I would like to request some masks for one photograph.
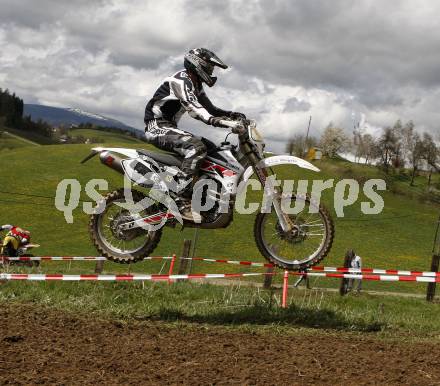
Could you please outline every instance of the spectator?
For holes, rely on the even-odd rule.
[[[351,264],[351,268],[360,269],[362,268],[362,260],[360,256],[359,256],[353,251],[352,255]],[[362,280],[360,279],[349,279],[347,290],[350,291],[353,289],[354,282],[355,280],[357,281],[356,290],[358,293],[361,291],[362,284]]]

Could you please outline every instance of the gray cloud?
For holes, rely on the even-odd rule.
[[[0,0],[0,43],[2,47],[0,58],[0,87],[10,87],[29,101],[72,106],[115,116],[141,127],[143,106],[161,79],[181,67],[183,53],[193,46],[205,46],[214,49],[232,68],[225,73],[219,72],[218,87],[206,91],[216,102],[225,107],[242,110],[262,121],[271,136],[283,141],[312,114],[316,126],[323,127],[331,120],[350,129],[354,115],[364,114],[371,127],[390,124],[395,118],[414,119],[418,127],[432,131],[438,129],[438,97],[440,93],[440,74],[438,70],[440,39],[438,17],[440,4],[434,0],[385,2],[339,0],[331,2],[323,0],[287,1],[239,0],[211,1],[95,0],[58,1],[48,0]]]
[[[283,112],[288,112],[305,111],[309,111],[311,107],[311,104],[305,101],[302,101],[295,97],[293,97],[286,100],[283,110]]]

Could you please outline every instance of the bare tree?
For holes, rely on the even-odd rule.
[[[387,174],[389,170],[389,167],[392,163],[392,161],[395,155],[398,140],[393,129],[390,127],[386,127],[388,128],[383,129],[383,133],[379,139],[377,148],[376,150],[379,155],[380,153],[381,163]]]
[[[426,162],[429,167],[428,186],[430,186],[431,182],[432,174],[433,170],[440,172],[440,166],[438,165],[440,161],[440,148],[436,144],[433,139],[431,135],[425,132],[423,135],[422,145],[423,147],[423,153],[422,157]]]
[[[375,140],[372,135],[367,133],[363,133],[362,129],[355,129],[353,132],[353,145],[355,158],[355,162],[360,162],[360,159],[363,158],[365,159],[365,164],[369,164],[372,160],[376,158],[374,149],[375,145]]]
[[[369,135],[368,133],[363,135],[362,142],[362,152],[363,156],[365,159],[365,164],[370,164],[372,160],[376,159],[375,150],[376,142],[374,137],[370,134]]]
[[[414,127],[413,121],[408,122],[405,126],[403,126],[401,120],[397,120],[392,128],[395,140],[392,163],[395,168],[405,167],[405,158],[404,143],[403,139],[405,130],[408,125]]]
[[[349,139],[342,128],[335,127],[331,124],[329,124],[324,131],[321,137],[320,141],[320,145],[323,151],[323,154],[331,157],[335,157],[338,153],[347,149],[350,143]]]
[[[423,144],[419,134],[418,133],[414,133],[412,140],[412,146],[409,150],[408,156],[412,170],[412,174],[410,184],[412,187],[414,184],[414,179],[416,175],[418,170],[424,153]]]
[[[352,141],[354,151],[355,161],[355,162],[359,162],[359,161],[363,154],[363,135],[362,130],[358,128],[357,130],[356,127],[353,131],[353,143]]]

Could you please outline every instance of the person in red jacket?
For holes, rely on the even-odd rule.
[[[8,232],[3,243],[2,254],[5,253],[4,249],[6,240],[11,247],[12,245],[13,250],[8,252],[10,255],[15,256],[17,251],[19,247],[28,244],[30,241],[30,232],[19,227],[12,225],[7,224],[0,226],[0,231],[8,231]]]

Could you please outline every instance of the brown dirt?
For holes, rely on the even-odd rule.
[[[419,343],[382,341],[368,335],[362,336],[340,332],[334,333],[317,330],[312,333],[284,336],[266,332],[253,333],[205,325],[189,325],[173,326],[160,322],[121,322],[109,320],[101,320],[93,316],[78,316],[47,308],[40,308],[30,305],[2,305],[0,309],[0,384],[63,384],[67,385],[94,384],[112,385],[117,384],[275,384],[279,385],[290,384],[440,384],[440,346],[433,343]]]

